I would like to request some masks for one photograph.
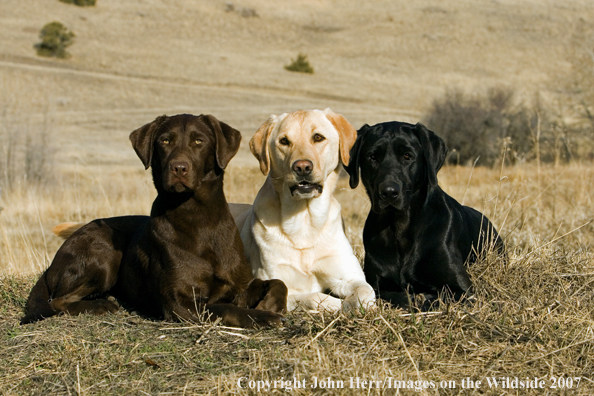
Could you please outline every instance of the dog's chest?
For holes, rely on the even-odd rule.
[[[265,228],[261,224],[262,229],[254,233],[259,252],[260,270],[260,275],[270,278],[278,278],[288,281],[293,284],[300,284],[307,289],[317,289],[317,278],[323,265],[323,259],[332,256],[336,256],[336,243],[317,231],[305,227],[292,233],[279,225]]]

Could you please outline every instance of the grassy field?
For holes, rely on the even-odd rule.
[[[86,220],[101,216],[131,213],[147,213],[154,193],[140,162],[135,173],[113,176],[104,184],[72,175],[72,179],[47,188],[17,190],[3,196],[0,224],[2,266],[4,275],[0,276],[0,360],[0,394],[257,394],[257,386],[280,393],[311,394],[396,394],[398,385],[402,394],[557,394],[586,395],[594,393],[594,287],[593,164],[579,164],[538,168],[528,165],[498,169],[447,167],[438,174],[443,188],[459,200],[484,211],[494,221],[508,245],[509,263],[490,257],[469,269],[477,290],[476,302],[460,305],[444,305],[429,313],[411,313],[384,306],[378,311],[352,315],[292,312],[283,328],[268,330],[242,330],[213,324],[167,323],[148,320],[126,311],[100,317],[56,317],[28,326],[17,325],[27,296],[39,272],[49,261],[60,241],[46,230],[61,220]],[[369,204],[362,189],[350,190],[344,178],[336,194],[342,203],[348,235],[358,254],[362,256],[361,232]],[[255,168],[231,167],[225,177],[228,200],[250,202],[263,178]],[[494,388],[493,378],[513,388],[515,379],[537,381],[538,389]],[[23,275],[24,264],[30,265],[31,275]],[[472,389],[467,379],[483,382]],[[344,389],[323,389],[333,385]]]
[[[160,395],[288,393],[293,394],[392,394],[594,395],[594,163],[585,161],[553,166],[522,163],[493,169],[447,166],[438,174],[441,186],[458,200],[485,212],[500,231],[508,247],[508,264],[491,256],[469,269],[478,294],[472,303],[441,306],[429,313],[412,313],[383,306],[376,312],[352,314],[290,313],[284,326],[273,330],[242,330],[209,323],[198,324],[154,322],[125,311],[100,317],[57,317],[27,326],[17,325],[29,291],[62,242],[49,231],[56,223],[119,215],[148,213],[155,194],[151,179],[129,145],[128,133],[162,114],[210,113],[243,132],[244,140],[226,175],[226,197],[233,202],[251,202],[264,179],[245,143],[269,115],[306,108],[330,108],[344,115],[355,127],[390,120],[417,122],[434,100],[451,87],[474,93],[492,87],[512,87],[521,99],[538,95],[569,121],[577,114],[567,100],[565,80],[572,74],[569,60],[576,32],[594,27],[594,10],[590,0],[545,1],[539,0],[417,0],[413,2],[401,0],[304,0],[280,3],[272,0],[234,0],[234,11],[228,11],[227,0],[99,0],[96,7],[78,7],[53,0],[2,0],[0,6],[0,355],[0,395]],[[363,189],[351,190],[343,178],[336,193],[342,205],[347,233],[360,259],[364,255],[360,234],[369,206]],[[56,19],[77,34],[67,61],[37,57],[33,47],[43,25]],[[316,72],[311,75],[287,72],[283,67],[300,53],[307,55]]]

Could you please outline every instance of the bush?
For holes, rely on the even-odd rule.
[[[65,49],[73,43],[75,35],[59,22],[52,22],[45,25],[40,32],[41,43],[35,44],[35,48],[37,49],[37,54],[41,56],[51,57],[66,58],[71,55]]]
[[[64,3],[73,4],[79,6],[95,6],[96,2],[96,0],[58,0]]]
[[[564,102],[566,117],[570,123],[569,128],[573,130],[575,134],[581,134],[578,152],[583,157],[594,159],[594,58],[593,54],[594,44],[594,23],[581,19],[578,23],[569,44],[566,48],[566,58],[572,68],[565,78],[561,75],[559,87],[567,94]]]
[[[51,144],[51,126],[47,120],[40,129],[32,130],[21,121],[15,120],[5,115],[0,118],[1,127],[0,132],[0,140],[4,143],[0,149],[0,188],[8,192],[17,185],[42,185],[52,182],[54,166],[53,148]]]
[[[450,151],[449,163],[466,164],[472,163],[478,158],[478,164],[492,166],[500,160],[505,149],[507,162],[526,161],[536,159],[548,162],[566,159],[570,156],[568,141],[561,128],[550,119],[539,100],[530,108],[523,103],[516,102],[514,90],[507,88],[493,88],[482,94],[468,94],[458,90],[448,90],[443,97],[435,100],[422,121],[444,139]]]
[[[313,74],[314,70],[307,59],[306,55],[300,53],[296,59],[292,59],[292,61],[289,65],[285,65],[284,68],[289,71]]]

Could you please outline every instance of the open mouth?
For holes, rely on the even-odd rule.
[[[293,196],[296,192],[302,195],[308,195],[314,193],[320,194],[323,190],[323,186],[319,184],[310,183],[306,181],[300,181],[299,183],[290,187],[290,191]]]

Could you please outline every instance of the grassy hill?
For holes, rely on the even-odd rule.
[[[494,169],[447,166],[439,174],[440,185],[457,200],[485,212],[507,242],[509,262],[490,257],[469,269],[477,293],[474,303],[442,305],[430,313],[410,313],[383,305],[378,311],[352,315],[296,312],[289,314],[283,328],[272,330],[238,330],[210,323],[167,323],[149,320],[126,311],[100,317],[56,317],[28,326],[17,325],[27,296],[39,273],[48,266],[61,241],[49,231],[55,223],[118,215],[147,213],[155,194],[151,179],[130,147],[128,133],[162,114],[210,113],[242,131],[244,138],[240,152],[231,162],[224,181],[228,201],[251,202],[264,179],[246,144],[267,115],[305,108],[330,108],[344,115],[356,126],[390,120],[417,122],[435,98],[451,87],[471,91],[506,85],[527,99],[538,93],[551,100],[562,99],[561,84],[571,70],[567,55],[577,28],[594,23],[592,1],[492,0],[415,0],[301,0],[297,1],[247,0],[228,5],[230,0],[98,0],[96,7],[78,7],[53,0],[4,0],[0,1],[0,357],[0,394],[110,395],[115,394],[255,394],[259,381],[281,381],[273,392],[299,394],[469,394],[510,395],[539,394],[594,395],[594,288],[594,183],[594,166],[586,161],[560,165],[521,164]],[[364,254],[360,234],[370,205],[362,188],[351,190],[343,178],[335,194],[342,205],[347,235],[359,257]],[[59,20],[77,35],[67,60],[37,57],[33,48],[43,24]],[[545,381],[540,389],[494,388],[488,381],[517,378]],[[291,73],[283,68],[300,53],[307,55],[316,72],[312,74]],[[321,389],[327,379],[343,382],[344,389]],[[381,388],[361,389],[362,381],[382,381]],[[294,379],[318,387],[305,389],[286,383]],[[471,388],[465,378],[483,382]],[[392,385],[397,381],[406,381],[399,391]]]

